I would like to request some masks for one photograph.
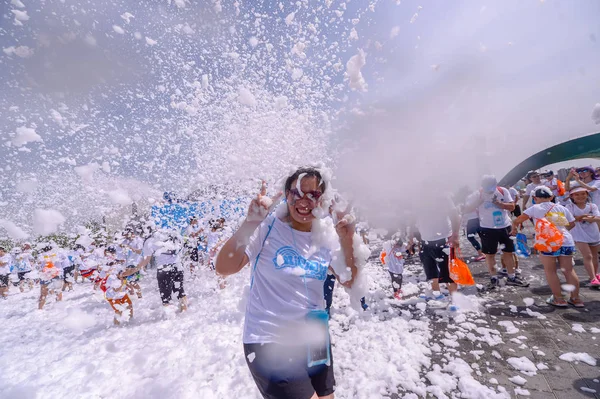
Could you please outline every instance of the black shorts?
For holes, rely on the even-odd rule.
[[[194,262],[198,262],[199,258],[198,248],[191,248],[189,253],[190,255],[190,259]]]
[[[392,287],[394,292],[401,290],[402,285],[403,281],[403,275],[401,274],[397,274],[390,271],[389,270],[390,277],[391,275]]]
[[[448,256],[449,248],[446,238],[441,240],[422,242],[422,250],[420,256],[426,276],[427,280],[438,279],[440,283],[453,283],[454,281],[450,278],[448,264],[449,254]]]
[[[8,287],[9,285],[9,275],[0,275],[0,287],[3,288]]]
[[[512,214],[516,217],[517,217],[521,216],[522,212],[519,204],[517,204],[516,203],[515,208],[512,212]]]
[[[63,270],[63,280],[66,282],[72,282],[74,277],[74,272],[75,266],[68,266],[70,267],[65,267]]]
[[[503,252],[507,253],[511,253],[515,252],[515,247],[514,242],[510,235],[511,231],[511,227],[506,227],[504,228],[495,229],[489,228],[481,228],[480,235],[482,243],[482,253],[490,255],[495,255],[498,249],[498,245],[500,245]]]
[[[255,382],[262,396],[267,399],[310,399],[315,392],[320,396],[326,396],[334,393],[335,380],[333,372],[333,359],[330,346],[330,365],[323,365],[311,367],[307,367],[307,348],[303,346],[291,347],[273,343],[264,344],[244,344],[244,350],[246,361]]]
[[[18,272],[17,274],[19,282],[20,282],[24,280],[25,280],[25,276],[29,273],[31,272],[29,271],[25,271],[27,272]]]

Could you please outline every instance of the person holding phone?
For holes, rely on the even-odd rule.
[[[232,237],[225,243],[217,256],[215,267],[219,275],[230,275],[238,272],[249,263],[252,268],[249,294],[246,307],[243,339],[244,351],[249,369],[262,396],[271,399],[302,399],[333,398],[335,383],[327,323],[328,318],[324,306],[324,283],[333,258],[330,249],[313,245],[313,222],[324,208],[324,193],[330,189],[318,168],[300,168],[286,178],[283,192],[272,198],[267,197],[267,189],[264,181],[260,194],[251,202],[246,219]],[[352,286],[358,274],[353,247],[355,229],[350,215],[330,208],[343,257],[350,273],[349,279],[336,277],[346,287]],[[282,195],[286,202],[275,214],[269,215]]]

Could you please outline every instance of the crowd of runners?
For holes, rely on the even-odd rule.
[[[368,243],[369,235],[363,222],[359,229],[349,206],[338,206],[320,169],[301,168],[286,178],[282,191],[269,198],[266,183],[250,205],[245,220],[239,225],[221,218],[206,220],[192,218],[184,228],[160,228],[152,223],[128,226],[108,240],[84,242],[80,240],[70,248],[63,248],[52,242],[33,244],[26,242],[9,249],[0,248],[0,295],[6,298],[10,289],[24,291],[39,288],[39,310],[43,309],[49,297],[61,301],[76,283],[89,285],[89,289],[101,291],[114,314],[114,324],[120,324],[134,316],[132,297],[143,298],[139,280],[154,270],[162,305],[185,311],[188,305],[184,288],[185,274],[194,275],[199,269],[212,270],[219,276],[219,289],[226,289],[226,276],[238,273],[249,263],[251,270],[250,288],[246,304],[243,340],[247,364],[261,394],[267,398],[301,398],[332,397],[335,383],[328,325],[334,280],[349,290],[357,283],[362,260],[359,247]],[[528,172],[521,187],[501,187],[494,176],[484,176],[478,188],[462,198],[441,195],[437,198],[422,198],[410,211],[405,224],[385,240],[380,259],[389,272],[391,280],[390,296],[402,301],[403,268],[406,257],[418,256],[430,287],[421,294],[422,299],[447,302],[450,310],[455,310],[451,294],[460,288],[452,278],[449,267],[451,257],[460,255],[460,235],[464,231],[476,254],[467,261],[486,261],[490,280],[479,289],[487,294],[503,286],[526,287],[530,284],[519,266],[519,256],[529,256],[529,244],[516,237],[528,222],[535,230],[535,237],[529,237],[530,244],[547,249],[538,251],[552,295],[546,302],[556,307],[585,306],[579,294],[580,283],[574,269],[573,254],[579,250],[589,279],[589,287],[599,287],[598,254],[600,247],[600,181],[597,171],[590,167],[571,170],[563,183],[551,172]],[[330,218],[336,241],[314,239],[315,221]],[[559,268],[566,279],[569,289],[559,281]],[[230,224],[231,234],[226,233],[225,224]],[[363,297],[362,308],[368,309]]]

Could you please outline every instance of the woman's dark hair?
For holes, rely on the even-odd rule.
[[[285,191],[286,195],[291,189],[291,186],[294,181],[297,180],[300,175],[304,174],[303,178],[306,177],[315,177],[319,182],[319,187],[323,193],[326,189],[326,184],[322,177],[321,173],[318,169],[311,167],[302,167],[297,170],[290,176],[286,179],[285,186]]]
[[[109,253],[116,254],[116,248],[115,248],[111,246],[105,249],[105,252]]]

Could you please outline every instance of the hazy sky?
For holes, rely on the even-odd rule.
[[[2,147],[0,219],[10,220],[30,230],[33,208],[57,209],[69,220],[82,221],[128,203],[115,190],[132,198],[172,189],[184,193],[214,183],[252,186],[260,176],[273,181],[295,165],[319,160],[335,167],[340,188],[354,196],[366,191],[376,197],[403,198],[419,178],[445,185],[474,184],[483,172],[501,175],[529,155],[558,142],[600,130],[590,117],[595,104],[600,102],[600,1],[408,1],[254,2],[138,1],[14,1],[1,2],[0,15],[0,135]],[[40,139],[17,146],[19,128],[33,129]],[[364,53],[364,64],[354,69],[347,61],[358,62]]]

